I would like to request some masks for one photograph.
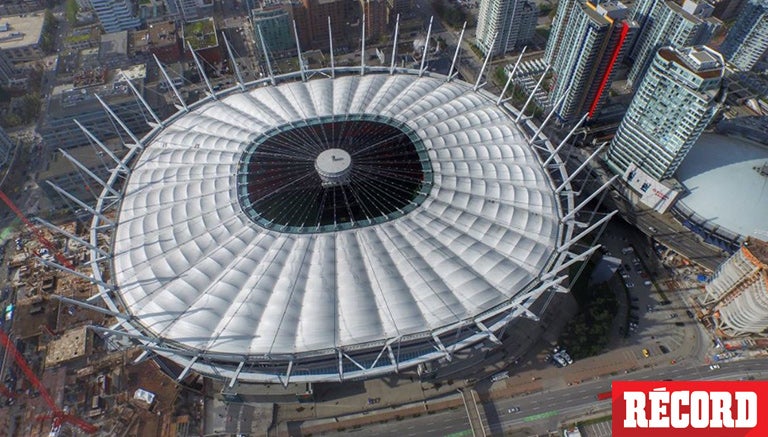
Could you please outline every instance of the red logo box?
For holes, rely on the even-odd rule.
[[[768,437],[768,381],[613,381],[612,386],[612,437],[690,437],[694,436],[719,437]]]

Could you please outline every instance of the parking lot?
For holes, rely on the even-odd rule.
[[[579,427],[581,432],[582,436],[587,437],[610,437],[612,434],[611,430],[612,426],[612,420],[608,419],[607,421],[596,423]]]

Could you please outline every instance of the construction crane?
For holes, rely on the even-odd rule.
[[[14,213],[35,236],[41,244],[47,248],[60,264],[74,271],[74,267],[44,235],[35,225],[28,220],[24,213],[22,213],[12,200],[0,189],[0,198]],[[40,255],[35,252],[36,257]]]
[[[86,433],[91,434],[95,433],[99,428],[83,420],[76,416],[68,414],[56,405],[53,399],[41,382],[29,366],[24,358],[18,350],[13,342],[8,336],[3,329],[0,329],[0,341],[5,348],[11,353],[17,365],[22,371],[28,380],[40,394],[43,398],[51,412],[49,416],[53,418],[53,429],[60,429],[64,423],[69,423],[76,426]]]

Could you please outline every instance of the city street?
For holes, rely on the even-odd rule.
[[[607,415],[610,410],[610,401],[597,401],[596,394],[611,390],[611,379],[604,378],[585,382],[575,387],[569,387],[498,401],[493,404],[483,404],[478,406],[483,417],[487,435],[497,435],[506,431],[526,428],[536,432],[544,432],[557,428],[565,419],[573,419],[600,411],[605,411]],[[768,379],[768,369],[763,368],[764,359],[751,359],[723,364],[719,370],[710,370],[708,366],[694,363],[644,369],[630,374],[615,376],[612,380],[735,380],[746,377],[752,377],[756,379]],[[361,428],[330,435],[339,435],[363,432],[367,435],[375,436],[398,435],[403,437],[418,436],[472,435],[467,420],[466,411],[462,408],[429,415]],[[521,409],[517,412],[511,413],[507,411],[514,406]]]

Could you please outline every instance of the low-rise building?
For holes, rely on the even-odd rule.
[[[43,10],[28,14],[23,14],[16,16],[0,16],[0,49],[6,53],[7,58],[13,62],[25,62],[39,59],[44,55],[41,47],[44,22],[44,15]]]
[[[129,55],[154,54],[161,61],[165,63],[170,63],[180,61],[182,54],[179,33],[175,22],[171,21],[165,21],[157,23],[150,24],[146,30],[134,31],[129,34]]]
[[[183,49],[184,53],[188,53],[190,45],[196,54],[212,65],[219,62],[223,59],[222,49],[219,44],[215,23],[212,17],[202,19],[190,22],[183,26]]]
[[[103,63],[108,64],[117,65],[128,60],[128,32],[126,31],[119,32],[102,35],[99,51],[99,58]]]

